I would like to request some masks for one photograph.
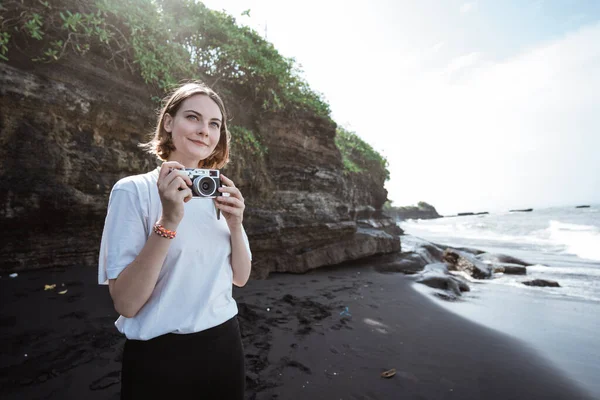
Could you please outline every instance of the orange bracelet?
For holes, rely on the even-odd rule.
[[[154,225],[154,232],[160,236],[166,238],[170,239],[174,239],[176,235],[176,231],[172,231],[165,228],[160,224],[158,224],[158,223]]]

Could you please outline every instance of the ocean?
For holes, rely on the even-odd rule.
[[[600,205],[593,205],[589,208],[562,207],[558,208],[535,209],[531,212],[508,212],[476,216],[448,217],[432,220],[415,220],[399,221],[399,226],[408,234],[403,241],[403,250],[408,251],[419,242],[414,237],[449,246],[474,248],[493,253],[511,255],[533,264],[527,268],[527,276],[496,274],[493,279],[469,283],[471,291],[464,294],[459,302],[446,302],[431,295],[431,288],[415,283],[414,288],[448,310],[472,321],[514,337],[535,350],[552,365],[560,370],[596,398],[600,399],[600,291]],[[554,280],[561,284],[560,288],[528,287],[521,282],[532,279]]]
[[[571,207],[541,209],[530,212],[509,212],[475,216],[453,217],[430,220],[409,220],[398,223],[407,233],[433,242],[456,246],[469,247],[491,252],[515,256],[535,265],[528,268],[528,278],[556,280],[562,286],[561,290],[543,288],[542,291],[549,296],[570,297],[600,302],[600,205],[578,209]],[[504,276],[500,279],[495,279],[494,283],[513,286],[538,293],[540,289],[527,287],[521,284],[522,277]]]

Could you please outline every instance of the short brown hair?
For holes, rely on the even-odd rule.
[[[165,98],[164,105],[159,113],[157,125],[152,139],[149,142],[139,145],[148,152],[155,155],[165,162],[175,148],[171,134],[164,129],[164,120],[166,113],[174,117],[178,111],[183,101],[195,95],[201,94],[210,97],[218,106],[222,114],[222,121],[219,141],[214,151],[207,159],[200,161],[198,168],[217,169],[223,168],[229,162],[229,155],[230,135],[226,124],[227,116],[224,104],[222,100],[218,94],[202,82],[196,81],[192,81],[181,85]]]

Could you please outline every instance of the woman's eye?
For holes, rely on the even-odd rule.
[[[219,129],[220,127],[220,125],[216,122],[212,122],[211,125],[216,128]]]
[[[188,115],[187,118],[189,119],[198,120],[198,118],[194,115]]]

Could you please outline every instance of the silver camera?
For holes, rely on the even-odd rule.
[[[223,194],[217,190],[221,186],[220,175],[220,171],[213,169],[186,169],[182,170],[176,170],[180,175],[187,176],[191,179],[192,183],[191,189],[194,197],[205,198],[215,198]]]

